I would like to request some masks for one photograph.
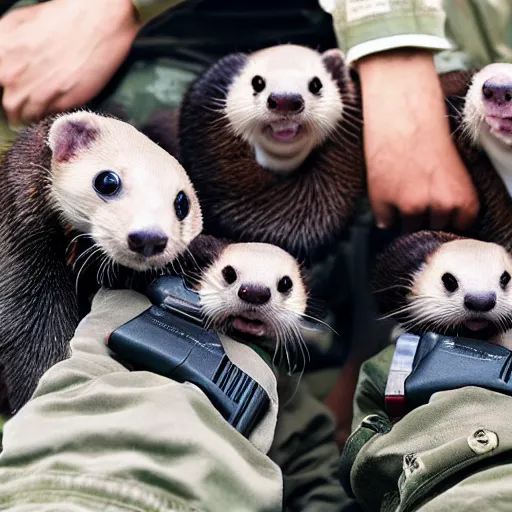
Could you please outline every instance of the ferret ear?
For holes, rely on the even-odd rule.
[[[188,246],[188,250],[183,256],[179,258],[178,263],[175,268],[183,271],[183,274],[189,276],[193,281],[198,280],[204,270],[217,260],[224,249],[229,243],[227,240],[219,239],[209,235],[200,234],[194,238]]]
[[[100,116],[86,112],[76,112],[71,114],[66,114],[58,117],[53,123],[49,131],[48,140],[48,144],[52,152],[54,160],[59,163],[66,162],[76,157],[80,151],[88,147],[98,138],[100,131],[98,120]]]
[[[421,267],[433,253],[437,251],[441,245],[451,241],[461,239],[462,237],[449,233],[437,231],[421,231],[400,237],[390,244],[378,257],[374,266],[371,284],[372,293],[374,294],[381,314],[387,314],[395,311],[406,304],[407,297],[411,284],[411,278]]]
[[[192,84],[183,102],[192,102],[200,104],[204,104],[212,99],[225,99],[230,86],[236,76],[240,73],[247,63],[248,58],[247,54],[241,53],[234,53],[226,56],[217,61],[203,74]]]
[[[453,96],[463,98],[467,93],[471,84],[472,79],[474,75],[474,71],[468,71],[459,70],[451,72],[443,73],[439,74],[439,79],[444,97]]]
[[[346,76],[347,72],[347,68],[344,54],[341,50],[334,48],[336,49],[330,49],[322,53],[322,59],[325,67],[330,73],[336,81],[340,81]]]

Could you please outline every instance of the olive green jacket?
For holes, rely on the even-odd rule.
[[[130,372],[112,357],[106,344],[107,334],[149,307],[148,298],[130,291],[100,291],[94,299],[91,313],[81,322],[71,343],[72,351],[70,358],[55,365],[43,376],[32,399],[4,426],[3,450],[0,456],[0,509],[15,511],[84,511],[123,510],[152,512],[169,511],[267,511],[280,510],[282,495],[281,471],[265,454],[271,443],[277,414],[276,381],[271,369],[249,348],[236,343],[233,348],[246,352],[235,356],[237,363],[264,387],[272,399],[271,410],[248,441],[236,432],[211,405],[205,394],[192,384],[180,384],[164,377],[144,371]],[[225,345],[226,351],[231,358],[230,347]]]
[[[512,510],[512,397],[475,387],[470,387],[434,394],[429,403],[412,411],[394,425],[390,422],[384,403],[384,392],[394,346],[390,346],[364,364],[361,370],[354,403],[353,431],[344,448],[341,463],[341,475],[347,489],[350,489],[364,509],[369,511],[420,512],[462,511],[469,512]]]
[[[55,510],[76,511],[125,510],[151,512],[172,510],[233,512],[280,511],[284,500],[286,510],[312,512],[338,512],[348,502],[337,477],[339,454],[334,439],[334,423],[326,407],[314,399],[305,387],[299,386],[293,396],[278,408],[277,380],[269,365],[252,349],[221,335],[221,340],[229,358],[266,390],[271,400],[270,410],[247,440],[234,430],[211,404],[205,394],[192,384],[181,384],[159,375],[144,371],[131,372],[113,358],[106,344],[108,334],[149,307],[150,303],[146,297],[129,290],[100,290],[93,300],[92,311],[81,322],[71,343],[71,357],[55,365],[42,378],[33,397],[4,427],[2,452],[0,456],[0,510],[33,511]]]

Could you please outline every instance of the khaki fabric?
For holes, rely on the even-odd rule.
[[[437,68],[441,73],[457,69],[468,69],[474,66],[481,67],[491,62],[512,61],[512,3],[508,0],[466,0],[462,1],[448,0],[332,0],[324,2],[333,16],[336,34],[339,45],[345,51],[350,62],[378,52],[403,47],[424,48],[439,52],[435,57]]]
[[[436,50],[450,49],[450,45],[444,34],[444,25],[446,16],[439,2],[420,0],[363,0],[335,0],[330,3],[339,46],[347,53],[348,62],[352,62],[364,56],[387,50],[406,46]]]
[[[54,510],[57,503],[62,510],[130,510],[269,511],[282,509],[282,476],[278,466],[248,440],[238,434],[221,416],[197,387],[189,384],[181,384],[148,372],[130,372],[112,358],[105,344],[106,337],[112,330],[140,313],[150,305],[146,298],[131,291],[101,291],[95,297],[91,313],[81,322],[72,341],[72,356],[54,366],[43,376],[33,398],[4,428],[3,451],[0,457],[0,509],[17,510]],[[245,363],[268,384],[267,391],[277,401],[275,381],[269,378],[269,368],[263,360],[253,358],[248,347],[240,346],[230,353],[243,368]],[[258,431],[259,440],[272,438],[276,420],[267,423],[267,432]]]
[[[178,5],[185,0],[131,0],[138,14],[140,21],[145,23],[156,17],[160,15],[166,11]]]
[[[420,511],[424,512],[453,511],[511,510],[512,504],[512,398],[506,395],[474,387],[469,387],[434,394],[428,404],[412,411],[394,425],[390,423],[384,407],[384,390],[393,350],[392,345],[363,365],[355,397],[354,430],[344,449],[341,462],[342,477],[365,511]]]
[[[315,399],[305,383],[285,377],[279,379],[281,392],[286,398],[280,410],[277,380],[272,370],[252,349],[225,336],[220,338],[229,358],[263,387],[271,399],[270,410],[247,440],[229,426],[199,389],[189,384],[181,384],[148,372],[130,372],[112,357],[105,342],[109,333],[151,306],[146,297],[129,290],[101,290],[94,299],[91,313],[81,322],[71,343],[72,356],[50,369],[42,378],[32,400],[4,425],[3,452],[0,456],[0,509],[23,510],[22,503],[34,511],[58,503],[81,510],[101,510],[107,503],[115,510],[202,510],[264,511],[280,510],[283,499],[287,510],[336,512],[349,503],[337,477],[339,455],[334,438],[334,424],[327,407]]]

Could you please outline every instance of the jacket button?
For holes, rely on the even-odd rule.
[[[470,448],[474,453],[478,455],[486,453],[491,451],[495,449],[498,445],[498,438],[497,434],[491,431],[484,429],[477,429],[472,435],[468,436],[467,441]]]
[[[364,418],[361,423],[361,427],[369,429],[379,434],[386,433],[390,431],[391,427],[390,423],[383,418],[375,414],[371,414]]]

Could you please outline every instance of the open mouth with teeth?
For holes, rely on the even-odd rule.
[[[289,142],[295,140],[300,134],[302,129],[302,125],[296,121],[290,120],[281,120],[275,121],[267,125],[265,130],[267,135],[274,140],[280,142]]]
[[[492,116],[488,115],[490,116],[486,116],[486,122],[491,130],[491,132],[498,133],[511,136],[512,134],[512,117],[508,117]]]
[[[241,314],[231,317],[230,325],[232,330],[239,334],[252,337],[262,337],[267,335],[269,331],[267,324],[261,319],[261,315],[248,311]]]

